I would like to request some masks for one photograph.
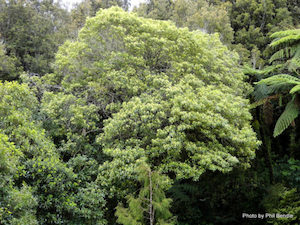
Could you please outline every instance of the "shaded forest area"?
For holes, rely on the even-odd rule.
[[[0,225],[7,225],[105,225],[121,224],[128,225],[214,225],[281,224],[298,225],[300,221],[300,122],[298,116],[300,108],[300,0],[149,0],[129,12],[130,0],[85,0],[68,11],[59,3],[48,0],[0,0]],[[241,217],[243,213],[275,213],[294,215],[288,218],[250,219]]]

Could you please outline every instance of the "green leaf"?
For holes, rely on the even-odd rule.
[[[258,82],[255,83],[257,84],[276,85],[296,84],[296,85],[300,84],[300,79],[299,79],[296,77],[286,74],[280,74],[276,75],[269,77],[265,79],[263,79]]]
[[[294,99],[287,104],[287,105],[284,112],[282,113],[277,122],[275,126],[273,136],[276,137],[282,133],[291,123],[297,117],[299,113],[299,109],[297,105],[294,103]]]
[[[299,84],[295,86],[290,90],[290,94],[294,94],[294,93],[299,91],[300,89],[300,85]]]

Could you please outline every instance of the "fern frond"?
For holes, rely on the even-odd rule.
[[[276,85],[297,84],[295,85],[300,84],[300,79],[297,78],[293,76],[286,74],[278,74],[280,75],[275,75],[261,80],[258,82],[255,83],[258,84],[275,85]]]
[[[280,65],[275,65],[267,66],[263,69],[262,70],[254,69],[246,65],[243,68],[243,73],[247,75],[254,76],[259,80],[260,80],[266,77],[270,76],[270,74],[273,74],[279,71],[277,70],[283,66]]]
[[[300,55],[299,56],[300,52],[300,45],[296,45],[298,44],[290,46],[289,53],[290,53],[290,57],[293,57],[291,56],[295,57],[299,57]]]
[[[263,73],[263,71],[261,70],[254,69],[248,66],[249,65],[244,65],[243,69],[243,73],[245,74],[252,75],[259,75]]]
[[[259,100],[255,102],[250,105],[250,109],[253,109],[259,106],[264,104],[268,101],[270,100],[279,98],[281,95],[277,94],[276,95],[270,96]]]
[[[269,91],[269,89],[267,85],[263,84],[259,85],[257,85],[256,84],[255,89],[252,94],[253,94],[255,101],[259,101],[268,97]]]
[[[262,99],[253,103],[250,105],[250,109],[253,109],[261,105],[265,104],[268,100],[268,98],[263,98],[265,99]]]
[[[282,104],[282,95],[280,93],[279,98],[279,102],[278,103],[281,108]]]
[[[284,111],[279,118],[276,123],[274,131],[273,136],[276,137],[282,133],[297,117],[299,113],[299,109],[297,105],[294,103],[294,99],[293,98],[287,105]]]
[[[280,38],[291,35],[295,35],[300,34],[300,29],[292,29],[294,30],[289,30],[281,31],[273,33],[270,37],[273,38]]]
[[[289,48],[284,48],[286,49],[281,49],[274,53],[269,60],[269,63],[271,63],[276,60],[283,59],[284,57],[288,58],[289,56]]]
[[[273,66],[266,66],[263,70],[263,74],[266,75],[271,74],[279,68],[279,66],[275,65],[271,65]]]
[[[173,200],[179,202],[186,202],[190,201],[191,196],[195,193],[199,193],[199,188],[198,186],[186,183],[182,184],[178,184],[174,186],[169,190],[171,194]]]
[[[284,37],[275,39],[270,45],[271,47],[275,48],[283,46],[290,46],[300,41],[300,35],[299,33],[296,35],[291,35]]]
[[[288,66],[288,70],[292,72],[296,72],[298,68],[299,70],[300,66],[300,58],[296,57],[294,57],[290,60],[289,61]]]
[[[269,90],[268,94],[281,93],[288,93],[291,88],[294,86],[291,84],[285,83],[287,84],[280,84],[272,85],[268,86],[268,90]]]
[[[299,58],[300,56],[300,45],[292,45],[294,46],[286,47],[284,48],[279,50],[273,54],[269,60],[269,63],[271,63],[277,60],[281,59],[294,57]]]
[[[299,92],[300,90],[300,85],[298,85],[294,86],[290,91],[290,94],[294,94],[295,92]]]

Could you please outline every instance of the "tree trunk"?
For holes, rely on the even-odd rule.
[[[271,138],[270,127],[266,125],[268,124],[263,123],[263,119],[261,115],[260,118],[261,123],[260,130],[260,131],[263,144],[263,150],[264,154],[265,162],[268,168],[269,174],[270,183],[273,184],[274,182],[274,177],[272,161],[271,156]],[[259,114],[262,115],[262,114],[263,113]]]
[[[152,181],[152,177],[151,170],[149,170],[149,196],[150,194],[149,199],[150,197],[149,201],[150,199],[149,204],[149,211],[150,221],[150,225],[154,225],[154,217],[153,202],[152,204],[153,198],[153,194]]]

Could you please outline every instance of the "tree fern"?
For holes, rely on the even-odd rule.
[[[253,94],[255,101],[259,101],[268,97],[270,92],[269,87],[266,85],[264,84],[260,84],[262,85],[256,85],[255,90],[253,93]]]
[[[275,126],[274,133],[274,137],[280,135],[294,120],[298,116],[299,112],[299,108],[295,103],[294,99],[297,93],[300,92],[300,79],[295,76],[299,75],[298,70],[300,67],[300,29],[293,30],[289,30],[277,32],[270,36],[274,39],[270,45],[276,51],[271,57],[269,61],[274,66],[275,64],[278,71],[289,71],[291,74],[283,74],[273,75],[275,70],[269,72],[270,77],[263,79],[256,83],[258,87],[262,85],[266,85],[269,91],[268,95],[275,93],[285,94],[293,94],[293,100],[288,103],[285,110],[279,118]],[[263,104],[269,103],[269,97],[261,99],[251,105],[256,106]],[[282,102],[281,97],[279,102]]]
[[[271,38],[275,38],[271,44],[269,45],[276,50],[277,50],[271,57],[269,61],[271,63],[278,60],[282,61],[283,60],[288,60],[287,63],[282,64],[280,65],[284,68],[285,67],[290,71],[294,72],[298,69],[300,68],[300,64],[299,60],[300,56],[300,29],[295,29],[297,30],[289,30],[277,32],[272,35],[271,34]]]
[[[299,113],[299,109],[297,105],[295,103],[293,98],[287,105],[284,111],[281,115],[276,123],[273,135],[275,137],[281,134],[297,117]]]

